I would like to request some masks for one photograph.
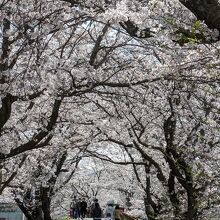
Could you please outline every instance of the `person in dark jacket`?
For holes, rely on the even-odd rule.
[[[88,215],[91,219],[92,217],[92,210],[94,209],[95,205],[95,203],[98,203],[98,199],[96,197],[95,199],[94,197],[93,202],[89,208],[88,214],[90,215]]]
[[[76,204],[76,211],[77,217],[76,215],[77,219],[81,218],[81,198],[79,198],[77,203]]]
[[[101,220],[102,216],[102,211],[100,206],[98,202],[97,201],[94,205],[93,209],[91,211],[91,216],[93,219],[94,220]]]
[[[83,198],[81,202],[81,217],[84,218],[85,218],[85,217],[87,210],[87,201],[86,203],[85,198]]]

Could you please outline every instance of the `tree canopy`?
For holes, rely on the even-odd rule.
[[[51,210],[59,203],[62,192],[67,196],[69,187],[75,193],[86,197],[99,195],[104,190],[118,190],[127,204],[131,201],[142,199],[144,211],[151,220],[162,218],[188,220],[206,219],[216,215],[220,204],[219,186],[220,178],[219,141],[220,107],[219,103],[220,5],[219,0],[140,0],[95,0],[22,0],[16,1],[2,0],[0,4],[0,166],[0,190],[2,195],[13,191],[16,201],[29,219],[36,219],[36,206],[43,214],[38,219],[52,219]],[[44,210],[38,203],[30,207],[25,207],[25,192],[32,187],[39,187],[41,191],[40,204],[46,204]],[[82,166],[84,158],[94,158],[97,178],[81,177],[77,171]],[[93,181],[93,188],[87,191],[79,188],[78,193],[72,186],[77,183],[77,178],[83,181]],[[105,168],[109,162],[118,175],[113,178],[116,182],[106,185],[107,173],[114,177],[114,173]],[[138,190],[134,189],[131,185],[138,185]],[[120,174],[121,166],[126,172]],[[123,180],[128,182],[123,185]]]

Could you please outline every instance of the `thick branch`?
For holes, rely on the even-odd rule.
[[[38,144],[39,145],[41,146],[40,142],[50,133],[55,125],[57,120],[60,107],[62,100],[55,100],[51,115],[50,120],[45,130],[42,130],[28,142],[18,147],[11,150],[9,154],[5,155],[5,157],[2,156],[4,155],[0,155],[0,159],[2,159],[12,157],[20,154],[29,150],[39,148]],[[50,140],[49,136],[45,141]],[[45,144],[41,145],[44,146],[44,145]]]
[[[123,29],[125,29],[128,34],[133,37],[142,38],[148,38],[153,37],[152,33],[154,33],[149,29],[151,28],[139,29],[135,23],[130,20],[128,20],[124,22],[119,22],[119,23]]]
[[[8,179],[4,182],[3,183],[3,184],[0,189],[0,195],[1,195],[4,189],[8,186],[11,181],[12,183],[12,180],[16,177],[18,170],[17,170],[13,172]],[[23,155],[23,156],[19,164],[18,168],[21,168],[23,165],[27,157],[27,155]]]
[[[0,71],[3,71],[7,69],[8,67],[7,62],[8,64],[8,57],[10,49],[10,44],[9,37],[7,33],[8,30],[9,32],[10,26],[10,21],[6,18],[4,18],[3,21],[3,33],[2,50],[2,54],[0,58]],[[4,83],[4,78],[2,78],[1,80],[0,78],[0,83]]]
[[[39,91],[30,95],[23,96],[19,97],[20,96],[15,96],[9,93],[3,98],[2,99],[2,103],[0,109],[0,134],[2,129],[7,122],[11,115],[12,106],[13,102],[17,101],[18,100],[24,100],[22,101],[30,100],[34,99],[38,97],[43,93],[45,89],[40,91]]]
[[[101,34],[98,37],[94,46],[90,57],[90,61],[89,62],[91,66],[94,66],[94,68],[97,68],[96,62],[95,62],[97,58],[98,53],[100,49],[101,41],[102,43],[103,38],[107,32],[109,24],[106,24],[103,29]]]
[[[10,95],[12,94],[7,94],[2,100],[2,105],[0,109],[0,132],[1,134],[1,130],[10,117],[11,113],[11,111],[12,103],[17,100],[17,97]]]

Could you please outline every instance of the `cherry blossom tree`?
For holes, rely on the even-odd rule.
[[[136,180],[144,191],[143,198],[148,216],[152,219],[173,215],[175,219],[194,219],[203,218],[209,211],[219,206],[219,156],[219,97],[219,18],[220,2],[215,0],[211,4],[208,0],[184,1],[180,0],[170,1],[153,0],[145,1],[128,0],[114,1],[101,0],[97,1],[89,0],[82,1],[66,0],[39,1],[29,0],[14,1],[4,0],[0,3],[1,28],[0,33],[0,95],[1,99],[0,112],[0,167],[2,171],[1,192],[15,181],[16,173],[23,169],[28,157],[35,158],[34,153],[42,150],[49,153],[54,146],[60,148],[64,146],[71,150],[71,144],[78,143],[77,148],[103,160],[125,165],[132,165]],[[107,157],[115,147],[121,148],[127,157],[114,161]],[[51,159],[48,166],[53,170],[59,160]],[[101,149],[107,147],[109,152],[97,152],[97,147]],[[17,172],[12,171],[13,166],[17,167]],[[62,159],[62,153],[57,155]],[[152,186],[158,186],[156,191]],[[3,174],[8,169],[9,173]],[[38,158],[41,163],[42,158]]]

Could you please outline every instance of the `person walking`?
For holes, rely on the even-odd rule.
[[[77,217],[77,204],[78,202],[76,197],[75,195],[70,205],[70,217],[74,218],[75,220]]]
[[[113,200],[111,200],[107,202],[107,206],[105,212],[105,217],[107,218],[114,219],[115,218],[114,215],[114,211],[115,209],[114,205],[115,205]]]
[[[91,216],[93,219],[94,220],[101,220],[102,216],[102,211],[100,206],[98,202],[97,202],[93,204],[95,205],[94,206],[92,210],[91,211]]]
[[[87,210],[87,201],[86,203],[85,198],[83,198],[80,205],[81,207],[81,217],[84,218],[85,218],[85,217]]]
[[[80,197],[76,204],[76,218],[79,219],[81,218],[81,199]]]
[[[92,211],[94,208],[96,203],[98,203],[98,199],[96,198],[94,198],[92,203],[90,207],[89,208],[89,217],[92,218]]]

